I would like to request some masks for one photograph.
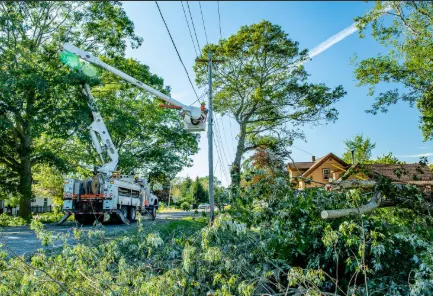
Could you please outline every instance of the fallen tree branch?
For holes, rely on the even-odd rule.
[[[372,189],[376,186],[377,182],[376,181],[368,180],[345,180],[341,181],[335,181],[329,182],[326,186],[327,191],[337,190],[350,189]]]
[[[360,215],[364,213],[370,212],[377,208],[381,205],[381,200],[380,193],[378,192],[373,195],[373,196],[369,203],[361,206],[362,207],[356,208],[343,209],[331,210],[325,210],[321,212],[321,217],[324,219],[331,219],[338,218],[346,216],[358,214]]]

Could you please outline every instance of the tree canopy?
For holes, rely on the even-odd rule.
[[[346,146],[346,150],[341,158],[347,163],[353,163],[352,158],[352,150],[354,150],[354,157],[355,163],[366,163],[366,161],[371,159],[372,150],[375,148],[376,144],[371,142],[369,138],[364,138],[363,134],[357,134],[353,139],[349,139],[344,142],[345,146]]]
[[[211,52],[216,59],[221,59],[226,62],[214,65],[213,79],[215,112],[231,115],[239,124],[240,130],[235,160],[232,165],[232,185],[238,186],[240,182],[240,168],[242,155],[246,152],[251,151],[260,146],[272,147],[279,141],[289,145],[294,138],[302,136],[302,132],[297,128],[304,124],[315,124],[337,120],[338,111],[331,105],[346,94],[341,85],[332,90],[324,84],[308,83],[308,75],[301,64],[308,59],[308,50],[299,50],[298,42],[291,40],[288,35],[279,26],[266,21],[248,26],[242,26],[238,32],[226,39],[220,40],[218,44],[209,44],[202,49],[202,57],[207,57],[207,53]],[[207,65],[196,63],[194,67],[196,74],[196,80],[199,85],[207,84]]]
[[[388,49],[387,53],[378,55],[361,61],[357,66],[355,74],[360,86],[366,85],[370,86],[370,96],[376,96],[376,101],[368,112],[375,114],[379,112],[388,112],[388,107],[401,101],[408,102],[411,106],[416,105],[421,113],[420,126],[425,140],[433,140],[433,85],[432,67],[433,51],[431,44],[433,37],[433,7],[429,1],[390,1],[382,2],[378,1],[370,12],[356,19],[359,23],[360,34],[363,38],[368,25],[371,25],[373,37]],[[376,86],[382,83],[397,83],[404,86],[403,90],[395,88],[376,94]]]
[[[122,69],[126,68],[145,82],[167,93],[171,90],[164,86],[162,78],[150,73],[149,68],[131,59],[123,58],[128,44],[133,48],[138,47],[143,40],[134,33],[134,25],[122,8],[122,3],[113,1],[99,2],[70,2],[27,1],[23,2],[5,2],[0,4],[0,58],[2,62],[0,74],[0,141],[0,190],[3,196],[13,194],[20,198],[20,215],[27,218],[30,213],[30,201],[32,197],[32,168],[37,165],[51,165],[63,173],[76,173],[92,167],[97,162],[86,127],[89,123],[89,110],[80,86],[85,80],[93,86],[102,115],[107,117],[106,124],[120,148],[121,169],[139,168],[152,173],[155,178],[172,176],[184,166],[190,164],[189,156],[197,151],[197,138],[178,128],[180,121],[173,111],[156,109],[156,103],[150,100],[148,95],[139,93],[131,86],[112,79],[109,74],[99,71],[100,77],[88,77],[61,64],[58,51],[64,42],[70,42],[79,47],[113,63]]]

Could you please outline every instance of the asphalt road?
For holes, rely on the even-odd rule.
[[[10,256],[25,255],[30,255],[41,248],[46,249],[50,249],[62,246],[63,242],[59,240],[54,241],[54,245],[44,247],[41,242],[36,236],[35,232],[27,226],[20,226],[16,227],[6,227],[0,228],[0,242],[3,246],[3,248]],[[70,238],[67,240],[68,244],[73,244],[77,242],[73,237],[73,229],[77,227],[76,223],[69,221],[58,227],[56,224],[45,224],[44,230],[52,232],[52,239],[56,238],[58,234],[70,234]],[[135,222],[130,225],[120,224],[109,224],[102,227],[97,227],[90,225],[85,225],[81,226],[84,231],[87,231],[96,229],[105,231],[105,235],[113,235],[124,232],[130,231],[137,227],[137,222]],[[185,212],[166,212],[157,214],[155,221],[152,221],[144,219],[143,224],[147,224],[150,226],[155,223],[160,223],[169,220],[176,220],[195,215],[193,211],[189,212]]]

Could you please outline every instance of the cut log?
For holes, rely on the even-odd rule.
[[[328,188],[333,191],[333,190],[354,189],[372,189],[376,186],[377,182],[376,181],[366,180],[345,180],[343,181],[333,181],[326,185],[328,190]]]
[[[359,208],[340,209],[334,210],[325,210],[321,212],[321,217],[324,219],[331,219],[338,218],[351,215],[360,215],[364,213],[370,212],[379,207],[381,203],[380,193],[375,193],[375,194],[371,200],[368,204],[363,205]]]

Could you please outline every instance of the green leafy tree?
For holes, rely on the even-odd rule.
[[[389,152],[388,154],[380,156],[377,159],[369,161],[368,163],[385,164],[399,164],[403,163],[396,157],[391,153],[393,152]]]
[[[157,181],[165,183],[166,179],[171,179],[186,166],[192,166],[190,156],[198,151],[198,134],[194,134],[184,130],[181,118],[176,111],[159,107],[158,100],[152,100],[149,94],[105,71],[101,71],[101,86],[95,86],[92,91],[99,109],[105,121],[113,141],[119,152],[119,169],[127,172],[137,169],[150,176],[152,181]],[[166,94],[170,95],[170,87],[164,87],[163,79],[150,72],[148,66],[144,65],[133,59],[116,58],[111,60],[105,58],[104,61],[125,72],[139,80]]]
[[[293,138],[303,136],[299,129],[291,129],[287,125],[294,127],[309,123],[315,124],[337,120],[338,111],[330,106],[346,94],[341,86],[331,89],[325,85],[309,83],[307,73],[302,65],[308,58],[307,50],[300,51],[297,42],[291,40],[281,27],[266,21],[248,26],[244,26],[235,34],[226,39],[220,40],[218,44],[209,44],[202,49],[202,58],[207,58],[208,51],[212,53],[215,59],[224,59],[224,63],[214,64],[213,80],[214,90],[214,107],[216,112],[232,116],[239,125],[240,130],[235,158],[231,168],[231,176],[234,193],[239,188],[240,178],[241,159],[244,154],[260,146],[272,146],[279,142],[290,144]],[[197,63],[194,67],[196,74],[196,80],[199,85],[204,85],[208,83],[207,64]]]
[[[207,202],[209,198],[208,193],[203,186],[198,177],[196,177],[195,181],[192,183],[190,189],[191,193],[190,193],[193,200],[193,205],[195,209],[197,207],[199,203],[206,202]]]
[[[88,112],[83,112],[87,107],[83,100],[79,100],[82,96],[80,88],[71,86],[73,80],[65,66],[61,68],[58,52],[62,42],[69,41],[96,54],[103,53],[111,57],[124,55],[128,40],[134,48],[141,44],[141,39],[134,34],[134,26],[126,15],[119,2],[76,2],[22,1],[20,2],[3,2],[0,6],[0,58],[1,62],[0,81],[0,137],[1,145],[0,162],[3,168],[1,174],[6,176],[6,191],[16,186],[20,199],[20,216],[27,218],[30,214],[30,201],[32,197],[32,166],[49,160],[55,161],[57,156],[47,151],[40,153],[34,150],[34,139],[38,138],[42,132],[46,131],[59,137],[67,137],[70,133],[83,128],[79,123]]]
[[[369,138],[364,138],[362,134],[357,134],[353,139],[349,139],[344,142],[346,146],[346,150],[342,156],[342,159],[347,163],[352,163],[352,150],[354,150],[354,155],[355,163],[365,163],[371,159],[372,150],[375,148],[376,144],[371,142]]]
[[[181,201],[184,202],[192,203],[191,188],[193,182],[192,182],[191,178],[188,177],[187,176],[181,185],[180,189],[181,197]]]
[[[370,23],[372,28],[371,34],[376,40],[389,49],[386,54],[382,54],[361,61],[357,66],[355,74],[360,86],[366,85],[370,86],[370,96],[376,96],[376,101],[368,112],[375,114],[379,112],[388,112],[388,107],[401,101],[407,102],[412,106],[416,104],[421,114],[420,125],[425,141],[433,138],[433,55],[433,50],[431,43],[433,36],[433,7],[429,1],[390,1],[382,2],[378,1],[370,12],[356,19],[359,23],[360,36],[364,38],[364,33]],[[382,83],[397,83],[405,87],[401,89],[393,88],[376,95],[376,86]],[[385,7],[390,8],[385,12]]]

